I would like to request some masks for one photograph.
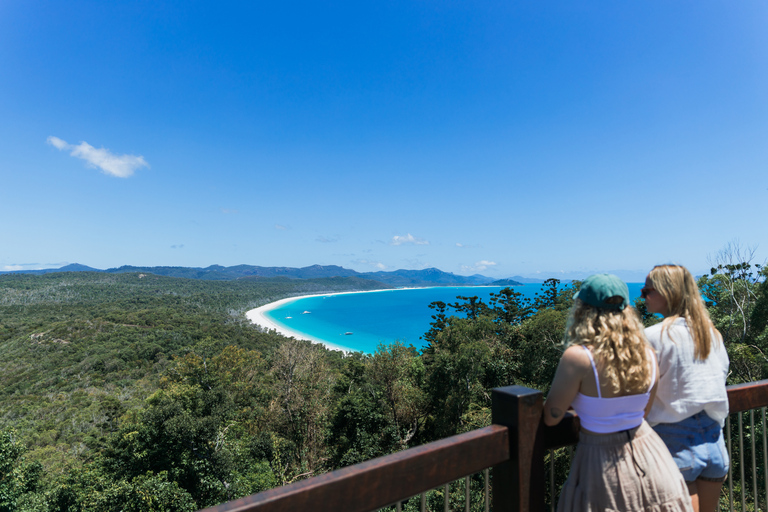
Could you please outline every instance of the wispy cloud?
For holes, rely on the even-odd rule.
[[[390,243],[390,245],[398,246],[403,245],[429,245],[428,241],[424,239],[414,237],[409,233],[405,236],[394,235]]]
[[[62,151],[69,151],[71,156],[77,157],[86,161],[90,167],[99,169],[106,174],[117,177],[124,178],[132,176],[137,169],[150,166],[142,156],[130,155],[116,155],[104,148],[97,149],[84,141],[77,145],[71,144],[55,136],[48,136],[47,143]]]
[[[221,208],[221,212],[224,214],[238,214],[240,213],[239,210],[235,209],[227,208]]]
[[[386,270],[388,267],[384,264],[380,262],[372,261],[364,259],[360,259],[355,261],[355,263],[363,265],[367,265],[377,269],[378,270]]]
[[[496,266],[498,264],[495,262],[486,260],[482,260],[477,262],[473,265],[464,265],[461,267],[463,272],[475,272],[487,270],[490,267]]]
[[[478,248],[481,246],[477,244],[471,245],[463,244],[459,242],[456,242],[455,246],[459,248]]]
[[[279,224],[275,224],[274,227],[277,230],[286,230],[291,229],[287,226]]]
[[[69,263],[22,263],[20,264],[12,264],[4,265],[0,270],[5,271],[18,271],[31,270],[52,269],[60,268],[67,265]]]
[[[184,244],[177,244],[175,245],[171,245],[170,248],[173,249],[182,249],[184,248]]]
[[[338,236],[329,237],[325,237],[325,236],[320,235],[316,238],[316,242],[323,243],[334,243],[338,242],[339,238]]]

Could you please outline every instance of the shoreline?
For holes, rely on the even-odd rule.
[[[426,286],[420,287],[388,288],[376,290],[365,290],[310,294],[285,298],[266,304],[254,309],[250,310],[245,313],[246,318],[251,322],[266,330],[272,330],[283,336],[322,344],[330,350],[340,351],[346,354],[354,352],[354,350],[334,344],[326,340],[311,336],[278,324],[264,314],[286,304],[303,299],[313,297],[325,297],[337,295],[386,292],[391,291],[434,288],[449,288],[453,286]],[[492,288],[498,286],[488,285],[479,285],[474,287],[488,287]],[[455,286],[460,289],[463,286]]]
[[[313,297],[322,297],[345,294],[370,293],[407,289],[414,289],[412,288],[396,288],[394,289],[367,290],[312,294],[285,298],[264,305],[246,312],[245,315],[248,320],[262,328],[275,331],[283,336],[322,344],[330,350],[340,351],[347,354],[355,351],[332,343],[322,339],[313,337],[278,324],[264,314],[286,304],[303,299]]]

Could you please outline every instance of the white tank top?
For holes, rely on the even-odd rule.
[[[588,347],[582,345],[590,360],[597,387],[598,396],[594,397],[585,395],[579,392],[576,396],[571,405],[580,418],[581,426],[590,431],[597,433],[613,433],[634,428],[640,426],[643,421],[645,408],[649,399],[651,390],[656,379],[656,362],[655,355],[652,350],[648,349],[652,362],[652,372],[651,385],[645,393],[607,398],[601,398],[600,382],[594,359]]]

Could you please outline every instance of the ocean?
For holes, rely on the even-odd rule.
[[[477,287],[440,287],[386,290],[368,292],[337,294],[309,297],[292,301],[264,314],[275,323],[312,339],[325,342],[348,351],[358,351],[373,354],[380,343],[390,343],[397,340],[420,349],[427,345],[420,337],[429,330],[434,310],[429,308],[430,302],[441,301],[446,303],[465,302],[457,300],[457,296],[479,296],[487,305],[491,293],[497,293],[505,287],[493,286]],[[526,284],[521,286],[515,286],[514,290],[528,297],[532,297],[543,288],[541,284]],[[642,283],[628,283],[631,301],[639,297]],[[454,313],[453,308],[446,313]]]

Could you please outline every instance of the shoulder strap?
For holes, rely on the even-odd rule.
[[[586,352],[590,360],[594,375],[597,389],[598,398],[601,398],[600,382],[598,374],[594,360],[590,350],[587,346],[581,345]]]

